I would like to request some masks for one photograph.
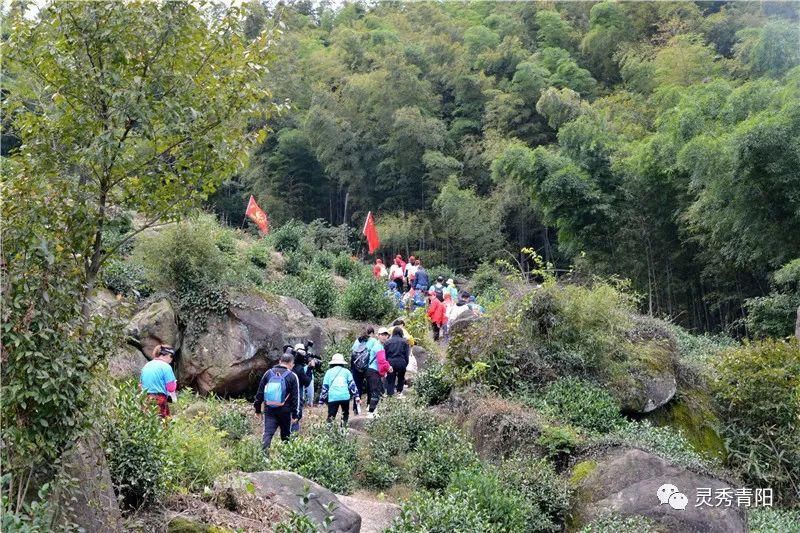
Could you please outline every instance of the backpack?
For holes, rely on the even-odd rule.
[[[271,368],[268,372],[268,381],[264,389],[264,400],[267,406],[272,407],[280,407],[284,405],[287,399],[288,389],[286,382],[286,376],[292,372],[288,370],[282,373],[278,373]]]
[[[443,287],[434,287],[435,294],[437,298],[440,302],[444,302],[444,296]]]
[[[366,342],[361,342],[351,353],[351,363],[354,368],[359,371],[362,372],[367,370],[369,363],[369,350]]]

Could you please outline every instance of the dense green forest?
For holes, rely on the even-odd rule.
[[[649,313],[672,316],[690,328],[744,331],[745,300],[777,290],[771,274],[800,254],[800,35],[797,4],[789,2],[491,2],[347,3],[337,9],[309,2],[292,2],[268,8],[258,5],[245,30],[252,36],[264,25],[281,24],[280,49],[266,79],[275,101],[287,106],[268,121],[272,134],[256,149],[247,170],[225,184],[213,200],[214,208],[233,224],[241,224],[246,197],[253,192],[277,225],[292,218],[358,226],[369,209],[376,213],[386,254],[402,250],[466,273],[480,263],[530,246],[559,268],[631,278]],[[748,304],[788,317],[800,302],[783,297]]]

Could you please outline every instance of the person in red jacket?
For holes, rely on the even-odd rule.
[[[434,337],[434,340],[439,340],[440,332],[446,320],[446,310],[444,304],[438,300],[435,291],[432,290],[428,292],[429,306],[427,312],[427,314],[432,324]]]

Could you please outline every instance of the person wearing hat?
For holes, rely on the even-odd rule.
[[[432,289],[428,292],[429,306],[427,311],[427,315],[432,325],[434,338],[435,341],[439,339],[441,329],[446,321],[444,304],[439,300],[435,291]]]
[[[388,272],[386,268],[381,259],[376,259],[375,263],[372,270],[373,271],[373,275],[376,279],[380,279],[388,276]]]
[[[146,392],[150,401],[156,402],[160,418],[166,418],[170,416],[168,402],[177,400],[176,392],[177,388],[177,382],[171,365],[176,351],[170,345],[160,344],[155,347],[152,353],[153,359],[143,366],[140,376],[140,388]]]
[[[453,279],[449,278],[446,283],[446,288],[450,293],[451,298],[454,303],[458,300],[458,289],[457,289]]]
[[[464,290],[459,297],[459,301],[449,310],[448,322],[452,324],[454,322],[462,316],[471,316],[476,314],[473,310],[469,303],[470,294]]]
[[[401,317],[394,320],[391,325],[387,329],[393,333],[395,328],[398,327],[401,329],[403,337],[410,347],[415,346],[416,342],[414,338],[408,331],[405,327],[405,320]],[[387,353],[387,360],[388,358],[388,351]]]
[[[401,310],[403,309],[403,302],[402,295],[397,289],[397,284],[394,280],[388,283],[388,289],[385,294],[392,299],[397,308]]]
[[[370,347],[370,355],[367,372],[367,381],[369,393],[369,416],[372,416],[380,400],[383,389],[382,378],[393,370],[386,358],[384,344],[389,340],[389,332],[385,327],[378,330],[378,343],[373,343]]]
[[[343,425],[347,425],[349,417],[349,407],[350,399],[354,398],[356,403],[360,403],[359,393],[351,371],[347,368],[348,364],[341,353],[336,353],[331,357],[330,366],[324,376],[319,403],[321,405],[327,402],[328,406],[327,422],[332,422],[335,418],[339,409],[341,408]]]

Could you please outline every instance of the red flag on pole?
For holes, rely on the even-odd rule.
[[[269,222],[266,214],[258,205],[251,194],[245,214],[256,224],[261,232],[265,234],[269,232]]]
[[[373,254],[380,246],[380,241],[377,230],[371,210],[367,216],[362,233],[367,238],[369,254]]]

